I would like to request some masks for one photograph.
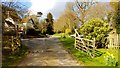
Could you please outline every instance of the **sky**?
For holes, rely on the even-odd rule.
[[[32,13],[36,14],[34,13],[38,12],[42,12],[43,13],[42,18],[45,18],[47,14],[47,13],[51,12],[53,15],[54,19],[56,19],[60,16],[61,12],[63,12],[64,11],[66,6],[66,2],[74,2],[74,0],[30,0],[31,4],[32,4],[30,8],[28,8],[34,10]],[[111,0],[92,0],[95,1],[104,2],[108,2]],[[91,1],[89,0],[78,0],[83,2],[84,1]]]
[[[61,12],[63,12],[65,8],[66,4],[66,2],[69,2],[71,0],[38,0],[34,1],[36,0],[32,0],[30,1],[32,5],[31,6],[29,9],[35,10],[31,13],[36,14],[36,12],[42,12],[43,13],[42,17],[45,18],[46,17],[47,13],[51,12],[53,15],[54,19],[58,18]]]
[[[17,1],[24,2],[24,4],[28,7],[30,8],[28,9],[32,11],[31,14],[37,14],[37,12],[42,12],[43,13],[42,18],[46,18],[47,13],[51,12],[54,18],[55,19],[56,19],[60,16],[61,12],[63,12],[64,11],[66,6],[66,2],[72,2],[75,0],[19,0]],[[104,2],[108,2],[111,0],[92,0],[95,1]],[[91,1],[89,0],[78,0],[83,2],[84,1]],[[12,1],[10,0],[5,0],[8,1]],[[27,3],[28,2],[30,3]]]
[[[22,3],[22,5],[24,5],[30,10],[31,14],[37,14],[37,12],[42,12],[43,13],[42,17],[43,19],[46,18],[47,14],[50,12],[51,12],[54,18],[55,19],[59,17],[60,13],[64,11],[66,3],[67,2],[72,1],[74,0],[0,0],[0,2],[16,2],[17,1]]]

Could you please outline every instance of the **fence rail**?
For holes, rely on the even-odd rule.
[[[2,39],[3,43],[3,49],[10,49],[13,53],[20,45],[20,39],[13,36],[3,36],[3,41]]]
[[[2,42],[3,46],[2,44],[3,50],[7,51],[8,50],[13,53],[18,49],[19,49],[19,48],[21,45],[20,33],[18,31],[18,25],[17,28],[13,28],[5,29],[4,30],[2,38]],[[13,30],[13,31],[12,32],[12,30]]]
[[[82,38],[81,39],[82,35],[79,35],[79,34],[75,28],[75,44],[74,45],[76,49],[81,50],[85,52],[93,58],[95,57],[95,49],[96,51],[95,42],[95,37],[93,40],[85,39],[87,38]]]
[[[115,34],[109,34],[108,39],[107,37],[108,42],[107,40],[108,44],[106,45],[109,47],[107,48],[120,49],[120,41],[119,43],[120,38],[120,34],[113,33]]]

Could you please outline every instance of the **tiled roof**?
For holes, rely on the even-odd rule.
[[[30,17],[26,17],[24,18],[23,18],[21,22],[23,23],[27,23],[30,19]]]

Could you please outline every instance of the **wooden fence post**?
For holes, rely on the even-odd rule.
[[[12,41],[11,45],[12,49],[12,53],[14,54],[14,36],[11,36],[11,41]]]
[[[94,48],[93,49],[93,59],[95,56],[95,52],[96,48],[95,43],[95,39],[94,37],[93,44]]]
[[[96,50],[95,41],[95,37],[94,39],[94,43],[93,44]]]
[[[74,48],[76,48],[76,32],[75,33],[75,41]],[[76,29],[74,30],[76,31]]]
[[[74,47],[78,49],[79,50],[81,50],[87,52],[87,54],[91,56],[93,59],[95,56],[96,47],[95,44],[95,38],[92,40],[91,40],[84,38],[80,37],[83,35],[79,35],[79,34],[75,28],[75,40]],[[89,47],[92,46],[92,48]]]

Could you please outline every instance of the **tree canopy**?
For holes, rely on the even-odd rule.
[[[83,37],[86,38],[91,39],[95,38],[96,40],[96,46],[99,47],[104,47],[106,42],[106,37],[110,30],[110,27],[108,23],[98,18],[94,18],[96,19],[92,19],[87,22],[79,28],[79,33],[85,36]]]
[[[78,19],[76,14],[72,11],[73,3],[69,2],[66,4],[66,8],[65,11],[61,13],[60,17],[55,21],[54,26],[54,31],[57,32],[64,32],[67,30],[65,29],[70,29],[71,32],[75,26],[76,27],[77,27]],[[59,26],[58,27],[58,25],[59,25]]]
[[[47,15],[46,21],[47,25],[47,29],[46,33],[49,34],[53,34],[54,33],[53,30],[53,15],[49,12]]]
[[[113,23],[113,28],[116,28],[117,29],[117,33],[119,33],[120,35],[120,6],[119,8],[120,4],[120,1],[116,0],[111,0],[114,1],[119,1],[117,2],[110,2],[111,7],[115,10],[114,11],[112,15],[113,22],[112,25]]]

